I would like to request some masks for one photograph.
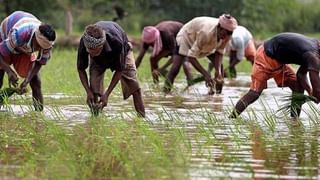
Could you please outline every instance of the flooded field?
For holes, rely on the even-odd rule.
[[[277,88],[273,81],[268,82],[269,89],[265,90],[259,100],[253,104],[237,119],[229,119],[228,116],[234,105],[244,93],[248,91],[251,77],[241,74],[236,80],[227,80],[222,94],[209,96],[204,83],[197,84],[184,91],[185,83],[181,82],[174,83],[176,88],[170,95],[164,95],[161,91],[161,86],[150,85],[152,82],[143,84],[144,97],[147,117],[143,120],[150,124],[151,128],[158,132],[166,133],[166,129],[172,127],[183,130],[189,149],[187,160],[188,161],[187,176],[192,179],[233,178],[252,179],[320,179],[320,125],[320,114],[317,105],[311,103],[303,105],[303,111],[299,120],[291,119],[288,114],[278,111],[283,104],[282,98],[292,92],[288,89]],[[90,120],[91,116],[87,107],[84,103],[84,97],[74,96],[69,96],[62,94],[45,95],[46,106],[43,113],[45,117],[70,128],[80,124],[85,124]],[[118,89],[110,99],[108,105],[103,112],[103,116],[109,119],[123,118],[129,121],[136,117],[131,98],[127,101],[123,101]],[[12,104],[2,108],[2,113],[14,113],[13,117],[20,117],[32,111],[31,105]],[[0,164],[0,168],[19,168],[10,164],[5,166]]]

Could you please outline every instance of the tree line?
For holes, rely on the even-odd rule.
[[[288,31],[304,33],[316,33],[320,31],[320,23],[317,22],[320,17],[320,1],[314,0],[222,0],[133,0],[117,0],[52,0],[0,0],[0,18],[2,19],[11,13],[16,10],[24,10],[32,13],[43,21],[52,24],[58,29],[62,29],[68,35],[74,32],[81,32],[86,25],[101,20],[112,20],[116,21],[128,32],[134,34],[140,33],[141,29],[146,25],[152,25],[162,20],[177,20],[182,22],[186,22],[197,16],[207,16],[218,17],[223,13],[229,13],[236,17],[240,24],[250,29],[253,33],[280,32]]]

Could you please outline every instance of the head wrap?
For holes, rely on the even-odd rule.
[[[106,35],[104,31],[102,30],[103,31],[102,36],[102,37],[97,39],[97,38],[91,36],[85,31],[83,36],[84,44],[86,48],[93,49],[103,46],[106,41]]]
[[[48,38],[46,38],[40,31],[38,27],[35,32],[35,36],[37,41],[39,45],[42,49],[48,49],[52,48],[52,47],[54,43],[54,41],[49,41]]]
[[[153,49],[152,56],[153,57],[159,54],[159,53],[162,49],[162,42],[160,34],[160,31],[156,28],[152,26],[148,26],[144,27],[142,35],[142,40],[144,43],[151,44],[153,45]]]
[[[219,19],[219,23],[221,26],[223,28],[229,31],[232,31],[237,27],[238,23],[237,25],[237,20],[235,18],[228,14],[224,14],[220,16]]]

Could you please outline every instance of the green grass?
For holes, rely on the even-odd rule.
[[[48,93],[63,93],[73,95],[75,94],[80,95],[85,95],[85,93],[79,78],[76,66],[77,56],[77,49],[62,49],[56,48],[53,52],[52,57],[49,61],[47,65],[43,66],[41,70],[41,76],[43,88],[43,92]],[[145,56],[138,70],[138,77],[141,82],[152,82],[150,67],[149,53],[145,55]],[[251,64],[247,61],[243,59],[236,67],[238,72],[251,73]],[[110,70],[107,70],[107,73],[105,75],[105,85],[109,84],[112,74]],[[203,67],[207,69],[208,64],[208,60],[205,58],[199,60]],[[181,69],[177,79],[185,80],[185,77],[182,68]],[[228,58],[225,56],[224,62],[226,68],[228,64]],[[164,58],[160,61],[160,65],[164,64],[168,59]],[[193,70],[193,74],[200,74],[194,68]],[[135,54],[137,57],[137,52],[135,49]]]
[[[76,63],[77,53],[76,49],[54,49],[52,57],[46,65],[42,67],[41,72],[41,77],[43,88],[43,92],[50,93],[59,93],[78,94],[82,92],[82,86],[80,81],[78,77],[78,73],[76,67]]]

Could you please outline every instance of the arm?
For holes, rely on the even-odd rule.
[[[154,83],[158,83],[159,81],[160,70],[158,68],[158,63],[161,57],[158,55],[154,56],[156,57],[150,57],[150,59],[151,71]]]
[[[201,73],[204,77],[206,82],[206,85],[211,87],[212,85],[213,87],[213,81],[212,81],[210,73],[204,69],[201,65],[197,60],[197,59],[192,57],[188,57],[188,61],[194,66],[197,71]]]
[[[79,47],[78,46],[77,62],[77,68],[79,77],[82,84],[85,89],[87,94],[92,94],[92,92],[89,85],[88,76],[86,72],[87,67],[88,69],[89,64],[89,60],[88,55],[89,55],[84,45],[83,39],[81,37]]]
[[[320,84],[319,71],[309,71],[309,75],[311,83],[313,88],[312,93],[313,96],[317,98],[319,104],[320,100]]]
[[[157,70],[159,67],[158,68],[158,63],[161,58],[160,55],[156,55],[155,57],[150,57],[150,63],[152,72],[153,70]]]
[[[312,95],[317,98],[317,99],[319,103],[320,97],[320,82],[319,75],[320,59],[318,56],[318,54],[313,52],[308,52],[303,55],[303,59],[307,64],[307,66],[301,66],[298,71],[297,74],[298,84],[299,82],[301,86],[308,91],[309,95],[313,94]],[[312,88],[310,88],[306,75],[307,72],[309,72],[310,82],[311,82]]]
[[[86,92],[87,96],[87,101],[86,99],[87,104],[91,107],[95,102],[96,104],[95,100],[94,95],[89,85],[88,77],[86,72],[85,69],[78,68],[78,74],[81,82]]]
[[[87,101],[86,101],[89,106],[92,106],[95,102],[94,94],[93,93],[89,85],[88,75],[87,74],[86,70],[89,64],[88,54],[85,48],[83,41],[82,37],[78,48],[77,63],[77,69],[79,77],[80,80],[86,92],[87,96]]]
[[[12,69],[4,60],[1,54],[0,55],[0,66],[3,70],[4,69],[5,72],[7,72],[9,80],[9,83],[15,87],[18,85],[18,78],[16,74]]]
[[[202,74],[202,75],[206,77],[206,76],[210,76],[210,75],[202,66],[197,60],[197,59],[192,57],[188,57],[189,62],[194,66],[196,70]]]
[[[136,66],[137,69],[140,65],[143,58],[145,54],[148,49],[149,45],[148,47],[145,43],[143,43],[141,48],[140,49],[139,55],[138,56],[135,62]]]
[[[111,93],[121,78],[122,72],[123,71],[117,71],[117,69],[114,73],[110,83],[108,87],[103,95],[100,100],[100,108],[102,109],[107,105],[108,99]]]
[[[232,112],[229,116],[231,118],[235,118],[243,112],[249,105],[253,103],[258,99],[262,92],[258,92],[251,90],[249,90],[236,104],[236,105]]]
[[[108,87],[100,99],[100,104],[101,110],[105,105],[106,107],[109,96],[121,78],[122,72],[124,69],[126,62],[127,61],[123,59],[127,59],[128,54],[123,50],[124,48],[123,43],[120,41],[115,41],[117,42],[112,42],[114,43],[109,45],[111,45],[113,49],[111,50],[113,51],[115,55],[112,59],[114,62],[115,67],[110,70],[115,72],[113,74],[113,75]]]
[[[87,94],[92,93],[92,92],[89,86],[87,73],[86,73],[85,69],[82,69],[78,68],[78,72],[79,78]]]
[[[21,83],[20,88],[23,91],[21,92],[25,92],[25,90],[26,86],[30,83],[31,79],[39,72],[42,66],[37,60],[33,65],[31,70],[29,71],[27,76],[23,82]]]
[[[308,82],[307,75],[308,70],[304,67],[302,66],[298,69],[297,74],[297,79],[298,83],[302,86],[303,89],[307,91],[309,95],[312,95],[312,89],[309,84]]]
[[[219,80],[223,80],[222,72],[223,70],[222,71],[222,66],[223,54],[219,53],[220,52],[215,52],[214,55],[212,55],[208,56],[209,60],[211,61],[214,66],[215,70],[215,77],[216,81],[217,79]]]

